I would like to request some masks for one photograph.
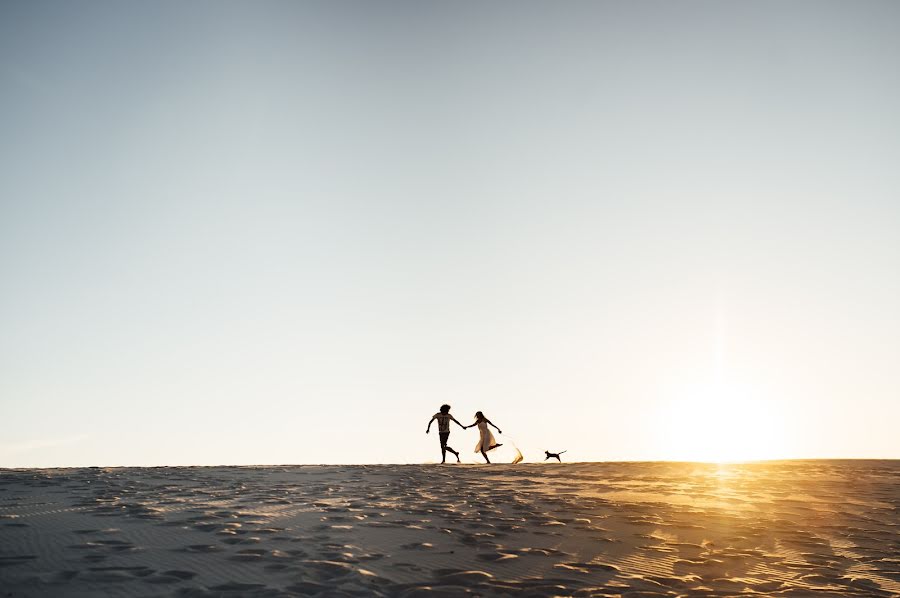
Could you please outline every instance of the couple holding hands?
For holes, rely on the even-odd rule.
[[[447,445],[450,432],[450,422],[452,421],[458,424],[462,429],[477,426],[481,436],[475,448],[476,453],[481,453],[487,463],[491,463],[486,452],[503,445],[497,442],[487,425],[494,427],[499,433],[503,432],[483,415],[481,411],[476,412],[474,423],[468,426],[464,426],[449,413],[450,405],[444,404],[429,422],[425,433],[430,433],[431,424],[437,419],[442,456],[442,463],[446,462],[446,451],[454,454],[459,462],[459,453]]]

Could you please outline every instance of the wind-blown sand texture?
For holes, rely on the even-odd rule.
[[[532,464],[477,466],[321,466],[134,468],[0,471],[0,591],[1,596],[359,596],[559,595],[594,596],[727,596],[750,592],[776,596],[900,596],[900,461],[799,461],[734,465],[659,463]]]

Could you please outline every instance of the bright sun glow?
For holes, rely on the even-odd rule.
[[[780,413],[771,400],[738,386],[719,381],[711,384],[695,386],[677,394],[662,411],[658,436],[663,442],[661,453],[671,460],[722,462],[785,458],[787,449],[782,427]]]

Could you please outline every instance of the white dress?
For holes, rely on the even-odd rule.
[[[487,452],[493,448],[497,443],[493,435],[489,429],[486,421],[481,421],[477,423],[480,434],[479,440],[475,448],[475,453]]]

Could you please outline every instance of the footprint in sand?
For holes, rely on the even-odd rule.
[[[474,570],[444,569],[438,569],[432,572],[442,583],[458,584],[464,586],[476,585],[481,583],[490,581],[494,579],[493,575],[484,571]]]
[[[231,545],[248,545],[257,544],[261,542],[260,538],[254,537],[246,537],[244,538],[233,537],[229,538],[221,539],[221,542]]]
[[[91,567],[80,575],[81,581],[104,582],[114,582],[127,581],[152,575],[155,571],[147,567],[141,566],[130,567],[118,566],[112,566],[110,567]]]
[[[180,549],[175,549],[179,551],[195,553],[207,553],[220,552],[224,550],[221,546],[211,545],[195,544],[197,545],[189,545],[184,547]]]
[[[260,561],[269,551],[262,549],[247,549],[239,551],[235,554],[228,557],[230,560],[247,562]]]
[[[498,563],[508,562],[520,558],[515,554],[499,552],[476,553],[476,558],[480,560]]]
[[[432,543],[424,542],[414,542],[412,543],[404,544],[399,547],[406,550],[430,550],[434,548],[434,546]]]
[[[257,592],[266,589],[266,586],[262,584],[230,582],[230,583],[221,584],[208,588],[214,592],[226,592],[240,595],[240,593]]]
[[[26,563],[33,560],[37,559],[37,556],[33,555],[13,555],[11,556],[0,556],[0,567],[6,567]]]
[[[155,584],[172,584],[181,583],[195,576],[195,573],[180,571],[170,571],[147,577],[142,580],[146,583]]]

